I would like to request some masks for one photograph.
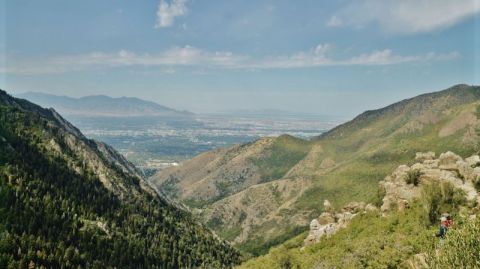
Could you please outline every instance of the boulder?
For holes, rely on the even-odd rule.
[[[419,162],[423,162],[422,163],[428,160],[432,160],[435,159],[435,152],[434,152],[428,151],[430,152],[417,152],[415,157],[415,161]]]
[[[377,211],[378,209],[377,207],[372,204],[370,204],[370,203],[365,206],[365,211],[369,212],[370,211]]]
[[[480,166],[480,159],[479,155],[473,155],[473,156],[466,158],[465,161],[469,166],[473,168],[478,167]]]
[[[409,208],[409,201],[405,199],[402,199],[397,202],[398,208],[399,211],[403,211],[408,208]]]
[[[309,234],[304,241],[304,245],[307,246],[319,242],[322,237],[326,236],[330,236],[336,233],[340,229],[345,228],[348,224],[358,213],[355,212],[364,212],[366,206],[364,202],[353,202],[344,207],[340,212],[335,213],[329,202],[325,201],[324,205],[325,209],[329,209],[331,211],[326,211],[321,214],[318,218],[311,221]],[[373,205],[369,205],[369,208],[375,207]]]
[[[457,164],[459,174],[464,180],[468,180],[472,181],[475,180],[474,172],[474,168],[467,162],[463,161],[457,161],[456,166]]]
[[[365,202],[351,202],[342,208],[342,212],[358,213],[359,212],[364,210],[365,206]]]
[[[325,200],[323,204],[324,208],[324,211],[327,212],[334,212],[334,209],[330,202],[327,200]]]
[[[423,163],[425,166],[426,167],[431,169],[436,168],[438,168],[439,164],[439,161],[437,160],[425,160]]]
[[[443,153],[439,156],[439,167],[440,169],[449,170],[456,170],[458,169],[457,164],[458,161],[463,161],[461,157],[457,155],[450,151]]]
[[[304,241],[304,245],[306,246],[311,245],[315,243],[316,243],[316,239],[314,235],[313,234],[309,234],[305,240]]]
[[[337,229],[338,230],[335,225],[331,224],[330,223],[327,227],[326,225],[324,232],[325,230],[325,235],[328,237],[336,233]]]
[[[391,174],[392,179],[403,179],[410,169],[411,168],[406,165],[402,165],[398,166],[392,174],[392,176]]]
[[[423,170],[429,168],[424,164],[420,163],[416,163],[412,165],[410,170]]]
[[[318,221],[318,222],[320,225],[324,225],[328,224],[333,223],[335,222],[335,218],[332,213],[328,212],[324,212],[319,216]]]
[[[480,178],[480,167],[475,167],[473,170],[473,181],[475,182],[479,180]]]

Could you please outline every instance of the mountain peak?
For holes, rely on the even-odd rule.
[[[53,107],[63,115],[68,116],[90,116],[94,117],[98,116],[113,117],[148,116],[181,117],[179,118],[191,117],[195,114],[188,112],[180,111],[164,106],[154,102],[141,99],[134,97],[112,97],[104,95],[93,95],[77,98],[65,96],[60,96],[43,93],[33,92],[27,92],[16,96],[38,103],[44,107]]]
[[[423,94],[419,95],[415,97],[403,100],[380,109],[372,110],[367,110],[350,121],[340,125],[325,133],[319,136],[320,138],[341,135],[345,135],[346,132],[352,131],[362,127],[377,119],[388,116],[402,115],[408,117],[413,117],[421,115],[423,113],[428,113],[433,111],[437,111],[464,104],[472,103],[476,101],[480,100],[480,86],[476,86],[464,84],[458,84],[441,91]]]

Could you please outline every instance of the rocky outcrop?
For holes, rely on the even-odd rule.
[[[410,166],[404,165],[399,166],[394,172],[379,183],[380,187],[385,194],[381,208],[382,212],[386,212],[394,208],[402,209],[406,208],[413,199],[420,197],[422,186],[431,183],[449,182],[455,188],[464,190],[467,200],[480,202],[477,190],[475,189],[474,184],[480,179],[480,157],[477,155],[464,159],[452,152],[447,152],[440,155],[438,159],[432,158],[436,155],[433,153],[417,153],[416,158],[417,163]]]
[[[310,231],[308,236],[304,241],[305,246],[311,245],[320,241],[324,237],[328,237],[334,234],[339,230],[346,227],[353,218],[359,214],[365,213],[368,211],[373,211],[378,209],[374,205],[370,204],[366,204],[363,202],[352,202],[345,206],[338,212],[336,212],[328,200],[325,200],[324,205],[324,211],[317,219],[313,219],[310,224]]]
[[[480,204],[480,197],[474,186],[475,183],[480,180],[480,158],[477,154],[464,159],[452,152],[447,152],[442,154],[435,160],[435,152],[428,152],[424,153],[418,152],[415,157],[416,163],[410,166],[404,165],[400,165],[394,172],[379,183],[380,187],[384,194],[383,203],[380,209],[384,214],[393,209],[403,210],[408,207],[411,202],[422,195],[422,188],[425,184],[447,182],[455,188],[463,191],[467,200]],[[330,236],[334,234],[339,230],[346,227],[353,218],[359,214],[378,209],[373,205],[362,202],[352,202],[342,208],[339,212],[335,212],[333,207],[329,201],[325,200],[324,205],[324,212],[317,218],[311,221],[309,234],[304,241],[304,245],[306,246],[319,242],[321,238]]]
[[[417,152],[416,154],[415,161],[419,162],[423,162],[427,160],[431,160],[435,159],[435,152]]]

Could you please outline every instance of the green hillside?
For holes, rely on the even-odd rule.
[[[239,268],[251,269],[260,268],[400,268],[422,269],[433,268],[478,268],[480,259],[480,246],[477,241],[480,234],[479,202],[480,158],[476,155],[464,160],[451,152],[441,156],[437,159],[418,160],[411,167],[404,165],[395,170],[380,184],[383,190],[379,195],[379,207],[359,207],[360,203],[354,203],[336,212],[331,206],[328,211],[312,221],[308,235],[304,233],[270,250],[268,254],[245,262]],[[444,212],[449,212],[453,222],[442,239],[438,236],[440,217]],[[410,180],[412,171],[417,171],[415,180]],[[357,210],[348,209],[357,206]],[[323,233],[329,229],[330,233]],[[456,156],[452,159],[448,156]]]
[[[263,183],[281,178],[295,165],[306,156],[311,147],[311,143],[310,142],[287,135],[282,135],[276,139],[272,144],[264,150],[260,156],[251,157],[251,160],[258,169],[261,179],[259,183]]]
[[[298,208],[307,208],[314,209],[311,201],[320,195],[331,200],[334,204],[341,205],[352,200],[373,201],[376,191],[376,183],[381,180],[391,171],[400,164],[410,162],[417,152],[433,151],[438,153],[450,150],[464,157],[478,151],[479,147],[477,130],[479,125],[477,110],[480,106],[480,87],[459,85],[440,92],[423,95],[403,101],[379,110],[365,112],[351,121],[324,134],[315,141],[323,147],[323,152],[317,157],[316,170],[320,165],[320,161],[328,156],[338,164],[336,168],[324,175],[312,175],[314,184],[297,203]],[[305,168],[304,173],[309,174],[316,172]],[[344,193],[349,195],[337,195]]]
[[[333,236],[325,239],[319,243],[302,249],[302,245],[305,234],[300,235],[271,250],[267,255],[252,259],[238,267],[242,269],[257,269],[270,268],[274,269],[299,268],[423,268],[411,266],[415,263],[414,256],[421,253],[429,254],[427,261],[430,268],[468,268],[461,266],[461,260],[465,264],[475,264],[475,260],[479,258],[478,254],[479,248],[475,241],[480,235],[480,222],[478,218],[474,223],[469,223],[465,220],[460,219],[456,229],[452,230],[445,242],[441,242],[434,236],[438,231],[438,226],[425,223],[421,205],[417,204],[406,212],[398,212],[387,217],[382,217],[375,212],[355,218],[350,225]],[[441,252],[443,257],[436,257],[437,250]],[[446,257],[451,261],[443,261]],[[451,267],[456,263],[457,267]],[[454,264],[451,260],[456,260]]]
[[[254,255],[265,254],[270,246],[277,244],[305,230],[312,218],[318,216],[323,210],[323,200],[329,199],[335,207],[340,207],[351,201],[377,202],[378,182],[399,165],[410,163],[417,152],[433,151],[437,153],[451,150],[464,157],[479,151],[480,103],[480,86],[457,85],[446,90],[414,97],[377,110],[367,111],[354,119],[310,141],[304,141],[286,136],[259,141],[241,146],[200,155],[178,167],[161,171],[151,181],[168,194],[168,189],[163,189],[161,183],[163,179],[175,178],[175,187],[182,190],[183,195],[176,197],[181,201],[186,201],[200,209],[200,215],[209,226],[241,249]],[[199,186],[216,193],[207,182],[229,182],[229,187],[241,184],[242,188],[232,188],[217,199],[195,204],[199,200],[205,200],[198,193]]]
[[[86,138],[74,127],[64,120],[54,110],[46,110],[21,99],[15,99],[0,90],[0,268],[173,268],[184,267],[227,268],[239,262],[241,256],[228,244],[218,239],[208,230],[194,221],[190,214],[173,206],[161,197],[139,176],[134,167],[107,145]]]

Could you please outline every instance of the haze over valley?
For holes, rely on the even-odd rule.
[[[215,149],[250,142],[263,137],[269,137],[287,134],[306,139],[319,135],[346,120],[345,116],[331,116],[273,110],[264,110],[252,111],[248,110],[206,114],[196,114],[185,111],[179,111],[144,100],[133,98],[113,98],[106,96],[91,96],[79,98],[75,98],[38,93],[27,92],[16,96],[30,100],[47,108],[51,107],[63,115],[83,132],[88,137],[110,144],[128,159],[144,171],[147,175],[151,175],[154,171],[178,164],[201,153]]]
[[[215,269],[421,269],[480,268],[480,0],[301,0],[241,0],[57,1],[0,1],[0,269],[90,268]]]

